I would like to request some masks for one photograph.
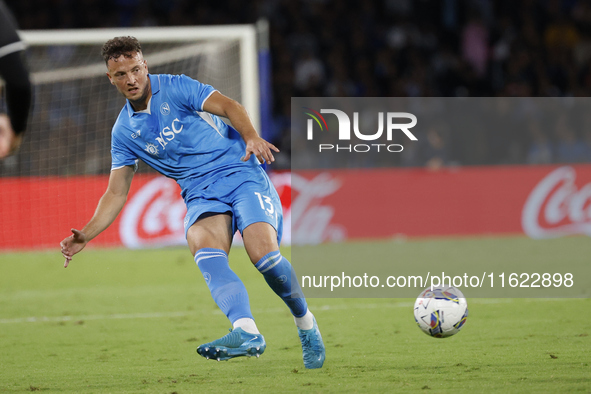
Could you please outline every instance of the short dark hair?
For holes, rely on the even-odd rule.
[[[121,56],[129,57],[133,57],[137,53],[142,53],[140,42],[135,37],[129,36],[122,36],[120,37],[116,37],[107,41],[102,48],[101,54],[106,64],[108,64],[109,59],[117,59]]]

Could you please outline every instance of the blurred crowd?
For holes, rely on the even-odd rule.
[[[268,137],[285,152],[290,150],[290,99],[297,96],[412,97],[586,97],[591,96],[591,0],[250,0],[191,1],[187,0],[6,0],[15,14],[21,29],[194,25],[253,23],[264,17],[270,22],[274,122]],[[452,130],[429,130],[420,146],[420,152],[395,164],[413,166],[544,163],[591,161],[591,134],[586,127],[572,127],[572,119],[562,119],[551,127],[535,121],[528,122],[521,132],[507,134],[490,127],[471,136],[472,147],[457,149],[453,145],[459,140]],[[503,148],[489,142],[501,139]]]

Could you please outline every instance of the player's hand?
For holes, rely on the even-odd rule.
[[[66,238],[60,243],[62,255],[63,255],[65,259],[64,268],[67,268],[74,255],[82,250],[87,244],[86,235],[82,232],[76,229],[71,229],[73,234]]]
[[[0,159],[4,159],[11,154],[16,152],[19,148],[22,141],[22,136],[16,135],[12,127],[12,125],[8,116],[4,114],[0,114]]]
[[[241,160],[247,162],[253,153],[261,163],[266,162],[268,165],[275,161],[272,151],[279,152],[279,149],[272,144],[261,138],[258,136],[246,142],[246,146],[245,155]]]

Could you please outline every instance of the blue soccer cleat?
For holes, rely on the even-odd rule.
[[[325,348],[315,317],[313,321],[314,323],[313,328],[308,330],[302,330],[298,328],[299,335],[302,346],[304,364],[306,368],[311,369],[322,368],[325,358]]]
[[[226,335],[212,342],[201,345],[197,348],[197,353],[206,358],[219,361],[224,361],[235,357],[246,356],[250,357],[253,356],[259,357],[265,351],[266,345],[264,338],[261,334],[251,334],[246,332],[240,328],[236,328]]]

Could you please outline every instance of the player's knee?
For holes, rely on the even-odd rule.
[[[187,237],[188,244],[191,252],[194,256],[200,249],[209,248],[218,249],[222,250],[228,254],[230,246],[227,241],[223,240],[222,237],[218,237],[215,233],[207,230],[201,229],[196,230],[188,232]]]
[[[268,254],[277,250],[278,249],[266,249],[263,251],[252,254],[249,254],[250,259],[252,263],[253,264],[257,264],[262,258]]]
[[[198,252],[203,249],[218,249],[223,251],[227,254],[229,254],[229,247],[219,242],[213,241],[201,240],[198,242],[189,243],[190,250],[193,256]]]
[[[246,250],[252,263],[255,264],[266,255],[279,249],[276,230],[268,223],[264,222],[258,222],[246,227],[243,232],[243,239]]]
[[[259,239],[254,242],[245,243],[247,253],[252,263],[255,264],[259,262],[263,257],[270,253],[278,250],[279,248],[276,240]]]
[[[229,215],[221,214],[207,217],[199,220],[188,229],[187,234],[187,241],[192,254],[195,255],[200,249],[207,248],[220,249],[229,254],[232,239],[231,222],[231,218]]]

